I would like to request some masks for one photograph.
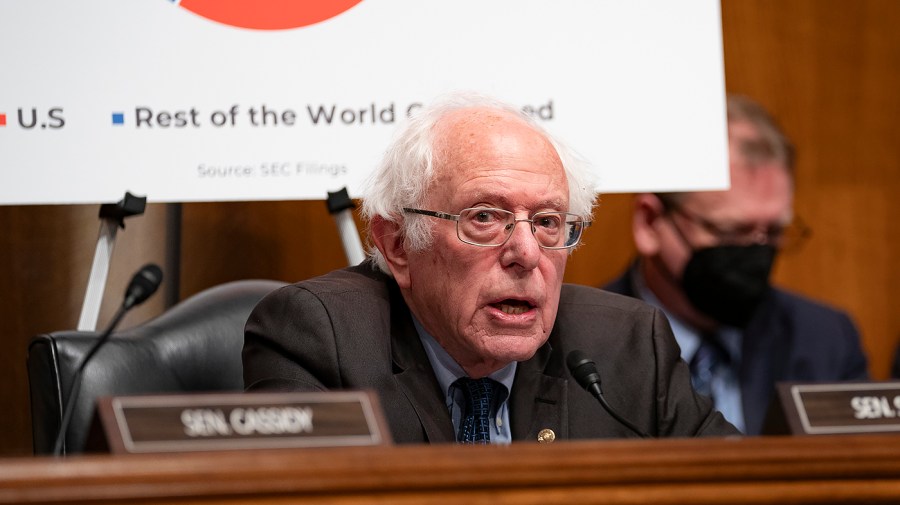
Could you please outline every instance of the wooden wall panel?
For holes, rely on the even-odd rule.
[[[39,333],[76,328],[78,322],[99,232],[98,205],[0,206],[0,340],[3,350],[0,356],[0,454],[32,454],[30,404],[26,364],[27,346],[31,337]],[[149,205],[144,215],[127,219],[126,230],[119,230],[105,292],[97,327],[104,328],[118,308],[132,274],[145,263],[153,260],[162,265],[165,257],[165,205]],[[163,297],[158,295],[128,314],[120,326],[125,328],[159,313],[164,307]]]
[[[218,283],[245,278],[266,278],[289,281],[296,281],[323,274],[348,265],[334,219],[328,212],[324,201],[279,201],[271,202],[192,203],[182,205],[182,231],[181,292],[183,297]],[[359,231],[363,233],[363,224],[358,222]]]
[[[852,2],[836,0],[724,0],[723,14],[726,84],[729,91],[744,93],[761,101],[781,123],[798,148],[796,211],[814,229],[812,238],[801,251],[780,257],[775,277],[780,284],[850,310],[861,329],[875,378],[887,378],[900,333],[900,313],[896,304],[900,274],[895,258],[900,254],[900,235],[896,221],[900,208],[896,194],[900,186],[900,136],[894,123],[900,115],[900,31],[900,3],[893,0],[867,0]]]
[[[569,259],[564,280],[568,282],[598,286],[602,286],[622,273],[634,259],[635,251],[632,238],[631,218],[633,205],[633,195],[628,194],[601,195],[595,210],[593,225],[585,231],[584,244],[574,251]]]

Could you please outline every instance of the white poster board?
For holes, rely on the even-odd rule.
[[[596,166],[602,192],[726,188],[728,183],[720,9],[718,0],[672,2],[667,0],[599,1],[508,0],[436,2],[413,0],[346,0],[339,2],[260,0],[6,0],[0,6],[0,204],[115,202],[128,190],[153,202],[324,199],[326,193],[347,186],[354,197],[408,111],[444,92],[459,89],[477,90],[533,110],[551,130]]]

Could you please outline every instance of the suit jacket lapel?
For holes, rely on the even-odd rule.
[[[409,311],[396,286],[392,285],[391,294],[392,320],[391,327],[391,345],[394,368],[394,376],[401,390],[415,411],[426,437],[425,442],[435,443],[452,442],[456,440],[448,409],[444,401],[447,393],[441,390],[417,332],[413,324]],[[410,420],[399,420],[399,422],[410,422]]]
[[[510,403],[510,415],[512,436],[514,440],[536,441],[539,433],[545,429],[553,430],[557,439],[568,439],[567,381],[562,378],[562,359],[553,355],[549,342],[543,345],[531,359],[518,363]]]

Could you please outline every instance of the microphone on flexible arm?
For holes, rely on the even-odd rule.
[[[146,301],[158,288],[162,281],[163,274],[161,268],[154,264],[147,264],[134,275],[127,288],[123,302],[110,323],[84,357],[74,374],[67,401],[61,421],[59,432],[55,441],[53,454],[57,456],[61,455],[67,429],[70,423],[76,401],[83,372],[87,364],[103,344],[107,342],[112,332],[117,326],[126,313],[132,308]]]
[[[580,386],[581,386],[594,396],[605,410],[617,421],[642,438],[652,438],[646,433],[614,411],[608,403],[603,395],[601,387],[601,377],[594,361],[589,358],[582,352],[578,350],[573,350],[567,356],[566,362],[570,372]]]

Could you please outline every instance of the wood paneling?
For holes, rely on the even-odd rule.
[[[0,333],[3,349],[0,357],[0,454],[32,454],[30,407],[26,366],[27,345],[30,338],[38,333],[76,328],[78,321],[96,246],[100,224],[97,205],[0,206],[0,287],[3,291],[0,306]],[[153,261],[163,265],[165,234],[165,207],[158,205],[149,205],[145,214],[127,219],[125,230],[119,230],[97,327],[105,328],[120,304],[126,287],[133,273],[145,263]],[[130,313],[120,325],[124,329],[163,310],[163,297],[157,296]]]
[[[779,284],[847,309],[854,316],[862,332],[874,378],[887,378],[900,333],[900,312],[896,302],[900,280],[900,269],[895,259],[900,253],[900,235],[896,217],[900,216],[900,135],[895,123],[900,115],[900,3],[893,0],[869,0],[850,2],[835,0],[724,0],[723,11],[725,65],[727,90],[755,97],[774,113],[798,149],[796,211],[813,229],[813,237],[802,250],[780,257],[775,276]]]
[[[267,278],[289,281],[298,281],[347,266],[347,262],[334,219],[328,212],[324,201],[279,201],[271,202],[194,203],[183,205],[181,294],[185,297],[217,283],[246,278]],[[362,235],[365,230],[358,221],[357,226]]]

